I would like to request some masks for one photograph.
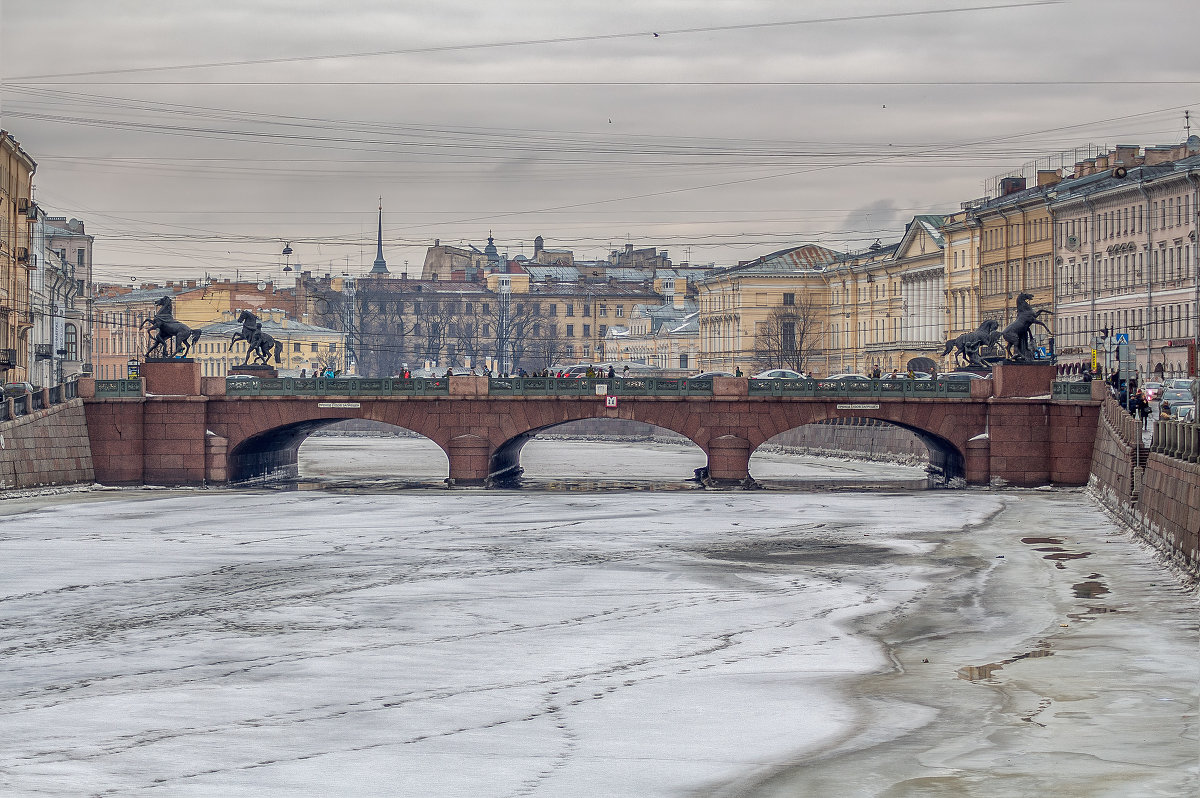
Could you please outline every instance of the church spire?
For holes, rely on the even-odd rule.
[[[382,199],[380,196],[379,207],[378,236],[377,241],[377,256],[373,264],[370,274],[390,274],[386,262],[384,258],[382,246]]]

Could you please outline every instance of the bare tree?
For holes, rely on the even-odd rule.
[[[820,316],[812,297],[802,296],[797,304],[781,306],[773,309],[767,319],[756,326],[755,337],[755,360],[766,369],[786,368],[801,372],[806,371],[806,362],[819,351],[820,333]]]

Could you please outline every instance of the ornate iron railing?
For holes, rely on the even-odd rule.
[[[449,395],[449,382],[447,378],[300,378],[256,378],[246,379],[234,377],[226,379],[226,395],[231,397],[282,396],[411,396]]]
[[[1065,382],[1056,381],[1052,383],[1051,399],[1065,401],[1090,401],[1092,397],[1092,383],[1079,381]]]
[[[95,398],[120,398],[141,397],[143,393],[143,384],[141,379],[135,378],[131,379],[104,379],[95,381]]]
[[[498,396],[522,395],[527,396],[576,396],[595,395],[599,385],[607,395],[620,396],[711,396],[713,392],[713,382],[711,378],[698,379],[649,377],[627,378],[580,378],[524,377],[501,378],[491,377],[489,381],[489,395]]]
[[[801,379],[753,379],[749,379],[749,395],[760,396],[877,398],[971,398],[970,380],[955,380],[877,379],[855,380]]]

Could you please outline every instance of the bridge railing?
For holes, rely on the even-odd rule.
[[[95,398],[120,398],[139,397],[143,395],[143,384],[141,379],[96,379],[95,384]]]
[[[226,396],[420,396],[449,394],[449,380],[445,378],[298,378],[283,377],[279,378],[234,378],[226,380]]]
[[[621,396],[711,396],[713,392],[712,378],[691,379],[687,378],[639,377],[635,378],[566,378],[544,377],[489,377],[489,395],[504,396],[521,395],[572,396],[595,395],[597,386],[603,386],[608,395]]]
[[[1062,401],[1090,401],[1092,397],[1092,391],[1091,382],[1076,381],[1066,382],[1052,381],[1051,399]]]
[[[836,380],[822,379],[756,379],[750,378],[748,391],[751,396],[782,396],[818,398],[826,397],[873,398],[960,398],[969,399],[971,395],[971,381],[954,379],[919,380],[902,378],[897,379]]]

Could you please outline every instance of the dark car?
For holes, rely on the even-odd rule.
[[[1162,392],[1162,400],[1167,402],[1173,405],[1177,403],[1184,404],[1194,404],[1194,399],[1190,390],[1171,388]]]

